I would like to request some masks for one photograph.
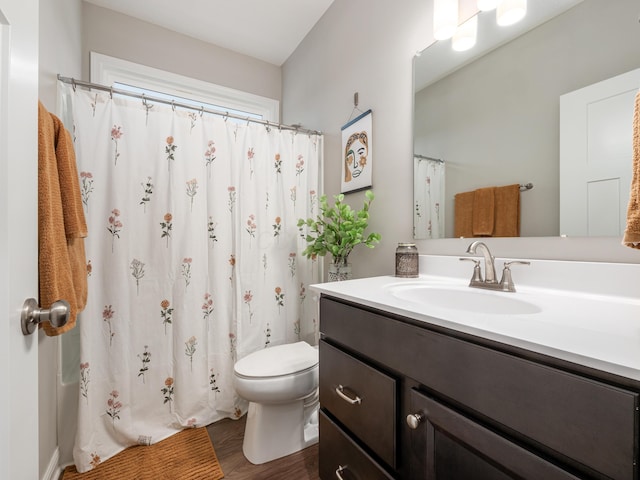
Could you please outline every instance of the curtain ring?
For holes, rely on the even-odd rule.
[[[110,89],[110,98],[113,99],[113,86],[111,86]]]
[[[266,125],[265,127],[267,132],[269,133],[271,130],[270,124],[268,120],[266,121]]]
[[[248,127],[250,122],[250,117],[247,116],[246,118],[247,124]]]
[[[204,108],[203,105],[201,105],[199,114],[200,116],[201,117],[202,117],[204,112]]]
[[[175,103],[174,99],[172,99],[171,104],[172,109],[175,113]]]
[[[224,119],[225,123],[227,121],[229,114],[228,110],[227,112],[225,112]]]
[[[75,78],[72,78],[71,80],[72,86],[72,88],[75,94],[76,91],[76,85]]]
[[[142,103],[145,108],[149,108],[147,106],[147,101],[144,93],[142,93]]]

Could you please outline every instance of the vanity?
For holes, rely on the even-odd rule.
[[[469,265],[452,257],[421,258],[421,270],[437,273],[414,279],[379,277],[315,285],[312,289],[320,294],[320,478],[327,479],[561,479],[639,479],[638,457],[640,446],[640,297],[627,280],[640,278],[640,265],[537,261],[514,273],[517,293],[486,292],[468,287]],[[584,279],[602,273],[611,285],[597,287]]]

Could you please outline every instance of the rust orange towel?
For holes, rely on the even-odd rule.
[[[61,299],[67,300],[71,307],[69,319],[65,326],[56,329],[46,322],[42,325],[46,334],[52,336],[61,334],[74,327],[77,315],[85,306],[87,295],[86,261],[83,238],[87,236],[87,227],[82,206],[79,181],[72,140],[69,133],[57,117],[49,113],[39,101],[38,128],[38,206],[39,238],[39,287],[40,307],[49,308],[52,303]]]
[[[520,236],[520,184],[514,184],[495,188],[495,222],[493,236],[498,237],[516,237]]]
[[[473,202],[473,237],[492,236],[494,232],[494,227],[496,208],[494,195],[495,187],[488,187],[475,190]]]
[[[455,211],[454,220],[454,234],[456,238],[469,238],[473,237],[473,215],[474,193],[473,191],[456,194],[454,207]]]
[[[633,151],[632,178],[629,203],[627,213],[627,223],[622,244],[632,248],[640,249],[640,91],[636,94],[633,124]]]

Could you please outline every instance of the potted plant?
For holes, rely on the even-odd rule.
[[[329,267],[329,280],[344,280],[351,277],[350,266],[347,259],[355,246],[362,244],[372,249],[381,239],[381,235],[377,233],[370,233],[365,237],[364,231],[368,227],[369,209],[374,197],[373,192],[369,190],[364,193],[366,197],[362,210],[357,211],[352,209],[348,204],[344,203],[344,194],[334,195],[335,202],[333,206],[329,206],[326,195],[322,195],[319,200],[319,213],[316,218],[299,219],[297,224],[300,229],[306,225],[307,229],[306,238],[308,245],[302,253],[308,258],[316,256],[324,256],[328,253],[333,257]]]

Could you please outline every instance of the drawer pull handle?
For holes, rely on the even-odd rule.
[[[422,413],[416,413],[414,414],[410,414],[406,417],[406,421],[409,427],[414,430],[418,428],[420,424],[424,421],[425,417]]]
[[[355,396],[355,398],[351,398],[344,393],[344,388],[342,385],[338,385],[335,390],[339,397],[346,401],[347,402],[352,405],[357,405],[361,404],[361,400],[359,396]]]
[[[344,480],[344,478],[341,473],[347,469],[347,466],[345,466],[339,465],[335,472],[336,477],[340,480]]]

